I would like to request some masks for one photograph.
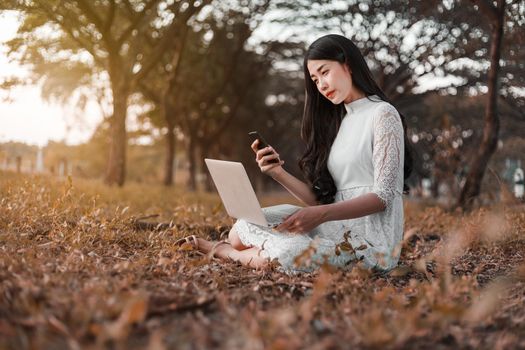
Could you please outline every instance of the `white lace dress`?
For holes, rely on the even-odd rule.
[[[303,234],[282,233],[238,219],[234,226],[243,245],[262,247],[261,254],[271,259],[277,259],[285,272],[310,271],[325,261],[340,268],[350,265],[356,260],[362,260],[367,267],[383,270],[389,270],[397,265],[403,232],[403,204],[402,200],[403,178],[404,148],[403,127],[397,110],[391,105],[381,100],[376,95],[357,100],[345,105],[347,111],[330,151],[328,167],[338,189],[335,198],[336,202],[347,200],[369,193],[375,193],[387,207],[384,211],[355,219],[325,222],[310,232]],[[263,208],[264,213],[278,214],[283,218],[301,207],[288,205]]]

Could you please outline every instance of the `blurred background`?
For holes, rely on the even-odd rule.
[[[47,174],[51,176],[99,179],[109,185],[123,186],[128,181],[213,191],[203,160],[207,157],[243,161],[258,192],[279,190],[277,185],[258,172],[247,133],[257,129],[281,155],[289,171],[300,177],[297,162],[304,146],[299,136],[304,98],[303,55],[309,44],[319,36],[337,32],[353,40],[364,54],[380,86],[406,119],[416,167],[409,181],[412,198],[437,201],[447,205],[468,206],[474,199],[485,205],[506,196],[523,198],[523,164],[525,156],[525,9],[524,1],[408,0],[314,1],[252,0],[193,1],[173,0],[81,0],[1,1],[0,10],[0,171]]]

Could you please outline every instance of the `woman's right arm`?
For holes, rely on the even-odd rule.
[[[295,177],[282,168],[283,161],[279,159],[279,154],[270,146],[259,150],[257,149],[258,139],[250,146],[256,154],[256,160],[261,170],[261,172],[270,176],[284,187],[291,194],[305,204],[309,206],[313,206],[318,204],[314,193],[308,185]],[[276,159],[279,161],[276,163],[270,163],[270,161]]]
[[[305,204],[309,206],[314,206],[318,204],[316,200],[315,195],[309,186],[289,173],[280,166],[281,171],[275,172],[272,178],[278,182],[285,188],[294,196]]]

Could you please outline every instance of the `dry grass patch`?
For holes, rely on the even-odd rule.
[[[123,188],[109,188],[92,181],[60,181],[44,177],[18,177],[9,173],[0,173],[0,348],[121,348],[233,349],[372,348],[420,348],[428,346],[444,348],[508,348],[525,347],[525,269],[523,265],[525,250],[525,214],[523,206],[483,208],[469,214],[449,213],[437,207],[422,208],[413,203],[406,203],[406,231],[400,267],[385,275],[372,273],[358,267],[350,272],[334,271],[327,267],[315,273],[292,276],[284,275],[271,268],[257,272],[234,263],[208,259],[176,248],[173,243],[182,235],[193,234],[216,239],[227,232],[232,222],[224,213],[216,194],[194,193],[141,184],[130,184]],[[287,198],[275,196],[262,201],[267,204]],[[136,225],[136,218],[140,218],[148,225]]]

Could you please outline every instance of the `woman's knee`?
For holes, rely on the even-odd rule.
[[[243,245],[235,228],[233,226],[228,235],[228,239],[232,247],[238,250],[249,248],[244,245]]]

